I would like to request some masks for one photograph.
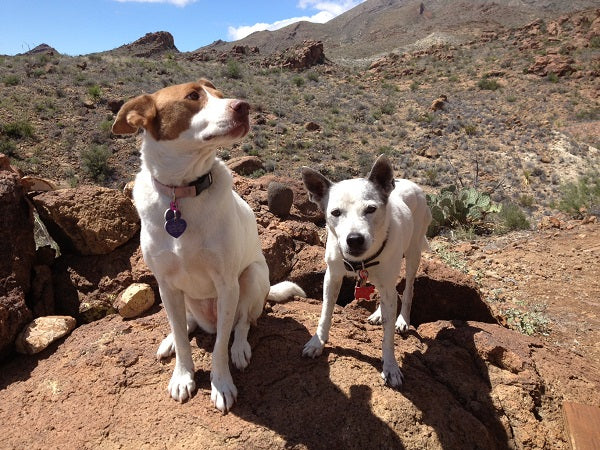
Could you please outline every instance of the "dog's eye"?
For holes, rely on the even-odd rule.
[[[335,209],[331,210],[330,214],[335,217],[339,217],[341,215],[341,211],[338,209]]]
[[[377,208],[377,207],[373,205],[369,205],[365,210],[365,214],[371,214],[375,212]]]
[[[193,91],[185,97],[186,99],[195,101],[199,100],[199,93],[195,91]]]

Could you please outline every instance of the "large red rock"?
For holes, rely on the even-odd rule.
[[[52,236],[57,242],[63,252],[75,252],[82,255],[94,255],[107,254],[128,241],[139,231],[140,225],[139,218],[132,202],[120,191],[97,186],[83,186],[78,188],[64,189],[42,193],[34,198],[34,204]]]

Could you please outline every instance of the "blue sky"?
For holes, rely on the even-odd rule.
[[[174,36],[175,44],[180,51],[191,51],[209,44],[218,39],[233,41],[260,29],[276,29],[299,20],[307,20],[323,23],[355,6],[364,0],[204,0],[0,0],[0,54],[12,55],[24,52],[42,43],[49,44],[62,54],[77,55],[109,50],[134,41],[149,32],[168,31]]]

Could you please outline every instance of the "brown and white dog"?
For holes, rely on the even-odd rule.
[[[244,101],[225,98],[208,80],[194,82],[168,87],[151,94],[138,96],[124,104],[117,116],[112,129],[115,134],[135,133],[140,127],[144,129],[141,150],[141,168],[136,178],[133,193],[134,201],[141,219],[141,247],[145,261],[156,277],[172,331],[161,343],[157,352],[158,359],[176,354],[175,366],[168,388],[172,398],[181,402],[189,398],[195,389],[194,368],[188,334],[198,326],[208,333],[216,333],[211,372],[211,400],[220,411],[227,412],[238,395],[229,369],[228,344],[233,329],[234,339],[231,349],[231,360],[238,369],[246,369],[251,357],[251,348],[247,340],[250,325],[261,315],[266,298],[276,301],[295,295],[304,296],[304,292],[295,284],[286,282],[270,287],[268,266],[262,253],[253,211],[234,191],[231,173],[216,155],[217,148],[240,140],[249,130],[249,104]]]

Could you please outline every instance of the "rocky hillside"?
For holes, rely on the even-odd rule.
[[[325,24],[300,22],[272,32],[268,31],[257,32],[235,43],[217,42],[209,47],[228,50],[234,45],[246,45],[260,48],[263,53],[269,54],[298,44],[307,39],[314,39],[323,41],[331,58],[337,61],[358,58],[369,58],[405,47],[434,33],[443,37],[447,43],[463,42],[477,37],[486,31],[518,27],[538,18],[549,19],[568,12],[592,8],[598,5],[592,0],[580,0],[573,2],[538,0],[521,1],[503,0],[493,2],[477,0],[431,0],[422,2],[414,0],[368,0]]]

